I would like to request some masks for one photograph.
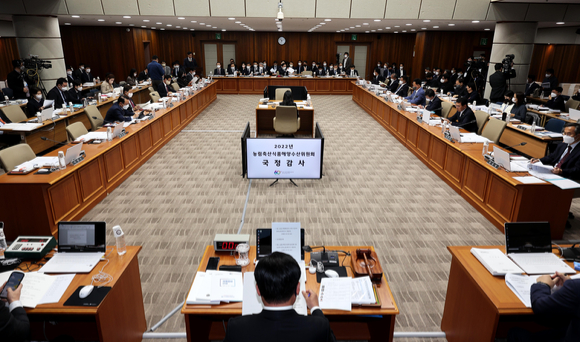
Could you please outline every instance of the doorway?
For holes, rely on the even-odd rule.
[[[203,44],[203,59],[205,75],[209,75],[209,73],[214,71],[216,64],[219,62],[224,70],[229,66],[229,60],[232,59],[236,60],[236,46],[235,42],[222,43],[220,42],[208,42]]]

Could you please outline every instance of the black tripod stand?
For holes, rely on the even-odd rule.
[[[276,184],[277,182],[278,184],[279,179],[277,179],[272,183],[271,182],[270,187]],[[298,185],[291,179],[288,180],[295,186],[298,187]]]

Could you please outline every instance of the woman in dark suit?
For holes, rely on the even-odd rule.
[[[525,97],[524,93],[520,92],[516,92],[512,100],[514,103],[513,107],[511,109],[511,114],[514,114],[514,118],[522,122],[525,122],[527,111],[526,105],[525,102]]]
[[[295,106],[296,108],[296,104],[293,99],[293,95],[291,91],[287,90],[284,94],[283,100],[281,104],[279,105],[284,106]],[[298,110],[297,112],[297,117],[299,117]]]
[[[41,90],[39,89],[33,88],[35,89],[31,89],[31,97],[28,102],[27,105],[27,117],[30,118],[35,116],[38,112],[42,112],[44,109],[43,105],[44,103],[44,99]]]

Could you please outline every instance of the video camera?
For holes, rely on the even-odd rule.
[[[510,55],[506,55],[504,59],[502,61],[503,72],[505,73],[509,73],[512,68],[512,64],[515,58],[515,55],[513,54],[508,54]]]
[[[38,59],[38,56],[31,56],[30,58],[24,59],[23,58],[24,65],[26,69],[36,69],[40,70],[44,69],[48,69],[52,68],[52,64],[51,61]]]

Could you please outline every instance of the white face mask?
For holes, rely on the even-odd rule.
[[[315,67],[317,65],[314,63],[312,63],[312,66]]]
[[[293,65],[291,63],[290,68],[293,68]]]
[[[132,98],[133,94],[134,93],[128,93],[127,97],[128,96],[130,98]]]
[[[400,69],[403,70],[403,67],[401,65]]]
[[[516,103],[516,99],[514,96],[512,99],[512,102]]]
[[[247,69],[250,69],[250,66],[248,64]]]
[[[552,99],[553,98],[557,97],[557,94],[553,92],[551,94]]]
[[[164,63],[162,63],[162,67],[165,67],[167,65]]]
[[[77,88],[77,89],[79,92],[82,91],[82,87],[83,86]]]
[[[137,73],[134,73],[134,77],[137,77]]]
[[[385,64],[384,67],[386,70],[388,67],[388,65]]]
[[[90,73],[91,69],[89,68],[90,69],[86,69],[87,73]]]
[[[42,95],[35,95],[35,98],[40,101],[42,99]]]
[[[301,66],[301,63],[299,61],[298,66]]]
[[[435,75],[439,75],[439,72],[435,72]]]
[[[552,75],[550,74],[545,74],[545,77],[550,77]]]
[[[379,62],[377,65],[377,67],[380,67],[381,66]]]
[[[444,84],[445,82],[446,84],[446,80],[441,80],[440,83]]]
[[[218,64],[216,67],[217,67],[218,69],[222,66]]]
[[[254,65],[254,66],[256,69],[258,65]]]
[[[83,70],[85,69],[84,66],[81,66],[80,69]]]
[[[125,110],[127,110],[129,106],[128,104],[124,105],[122,108]]]
[[[72,71],[67,71],[67,75],[72,75]]]
[[[564,135],[563,138],[563,142],[569,145],[573,143],[574,141],[574,137],[569,137],[571,136]]]
[[[344,55],[344,58],[348,58],[348,55]]]
[[[323,66],[326,66],[328,64],[324,63],[323,62]]]
[[[171,84],[171,81],[166,81],[166,84],[169,85]]]

